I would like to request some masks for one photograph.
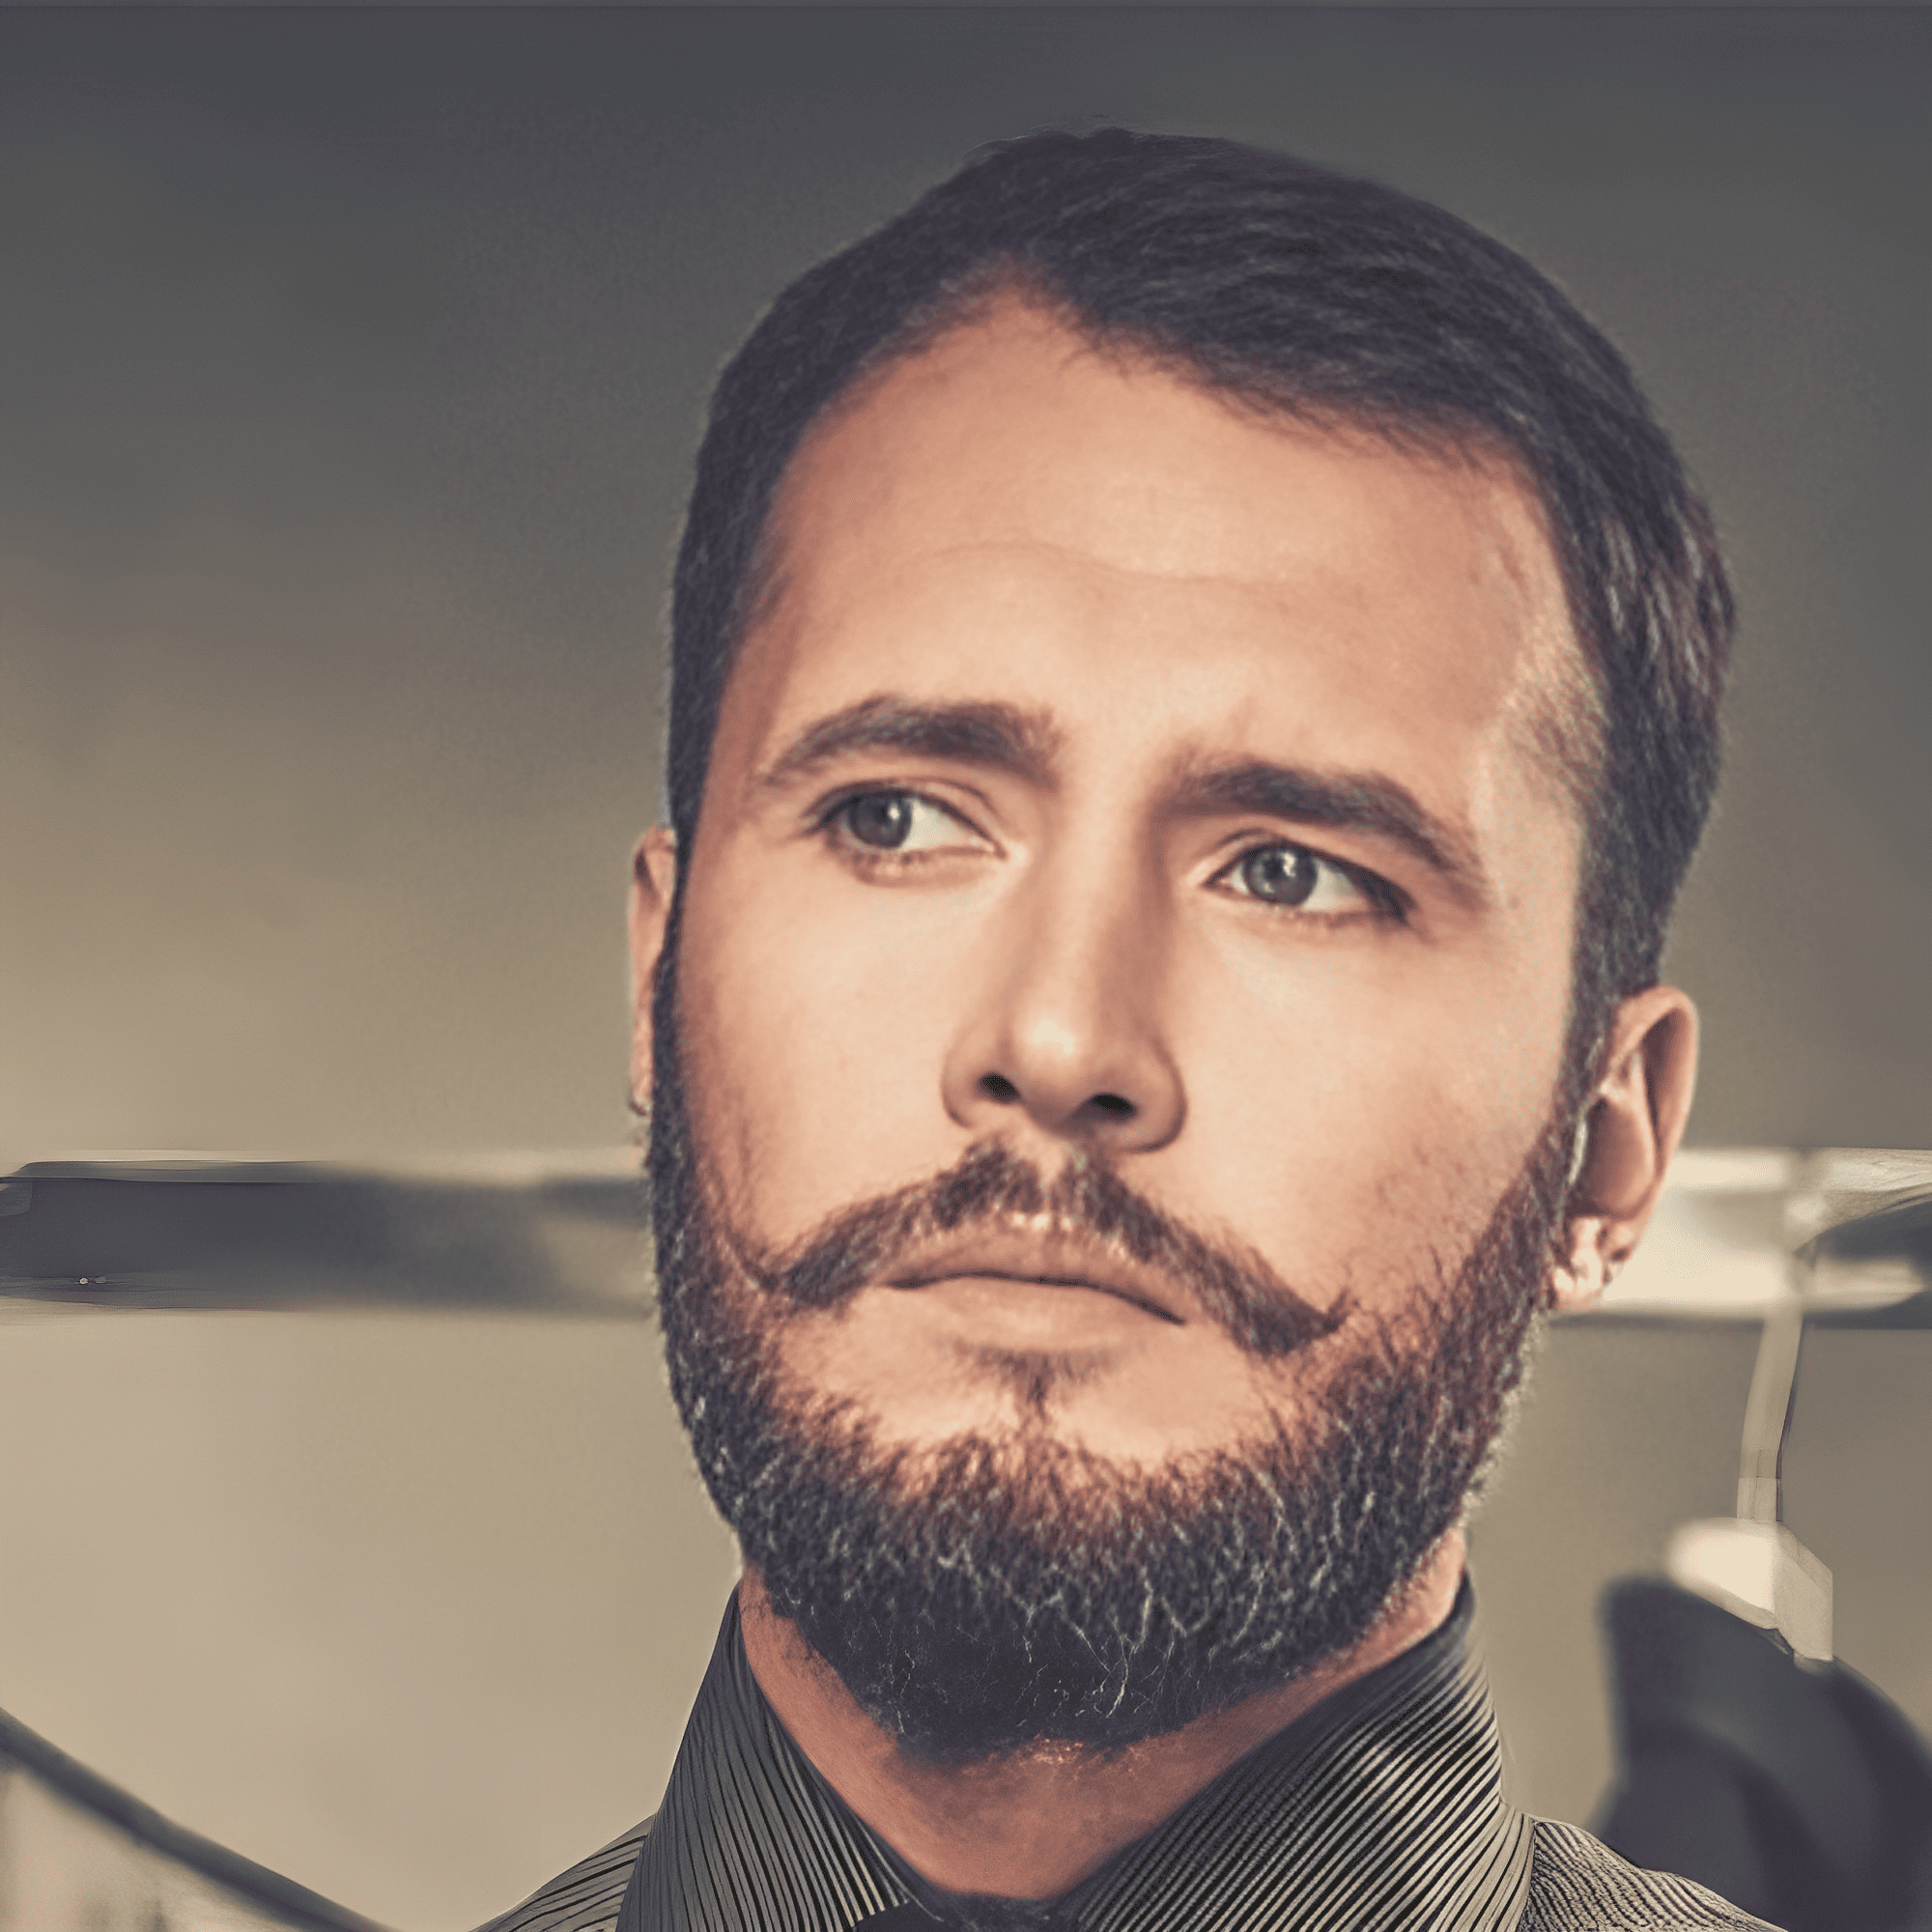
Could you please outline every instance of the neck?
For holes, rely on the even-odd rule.
[[[960,1768],[907,1761],[891,1736],[871,1720],[792,1624],[777,1614],[756,1572],[748,1572],[737,1588],[744,1640],[753,1674],[792,1738],[856,1814],[931,1883],[950,1891],[1036,1899],[1058,1897],[1168,1817],[1247,1752],[1345,1687],[1403,1653],[1444,1623],[1453,1606],[1465,1559],[1462,1533],[1452,1530],[1360,1643],[1280,1686],[1206,1716],[1178,1731],[1116,1749],[1054,1743]]]

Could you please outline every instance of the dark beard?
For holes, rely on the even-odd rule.
[[[724,1223],[704,1184],[678,1071],[672,970],[659,979],[649,1163],[661,1311],[673,1391],[710,1494],[773,1600],[872,1719],[923,1758],[968,1762],[1049,1740],[1113,1747],[1163,1732],[1291,1679],[1361,1639],[1465,1509],[1502,1430],[1553,1256],[1567,1179],[1570,1121],[1555,1119],[1460,1265],[1420,1286],[1398,1324],[1352,1316],[1362,1335],[1305,1389],[1306,1420],[1219,1454],[1151,1471],[1123,1468],[1055,1437],[1049,1423],[1051,1386],[1037,1388],[1011,1436],[968,1435],[917,1455],[879,1445],[863,1416],[787,1382],[779,1336],[800,1309],[837,1306],[889,1258],[895,1236],[1052,1206],[1083,1233],[1206,1267],[1204,1304],[1237,1344],[1260,1358],[1307,1353],[1338,1324],[1286,1291],[1273,1318],[1255,1299],[1257,1257],[1227,1254],[1139,1200],[1106,1170],[1077,1163],[1047,1188],[1033,1169],[994,1146],[976,1149],[947,1177],[842,1215],[789,1256],[759,1256]]]

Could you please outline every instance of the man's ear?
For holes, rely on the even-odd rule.
[[[1560,1310],[1583,1306],[1596,1297],[1633,1253],[1655,1206],[1689,1115],[1694,1086],[1697,1051],[1697,1015],[1689,996],[1671,986],[1652,986],[1620,1003],[1611,1026],[1601,1076],[1580,1126],[1577,1167],[1566,1209],[1566,1254],[1551,1279],[1550,1305]]]
[[[665,939],[676,880],[675,833],[660,826],[644,835],[634,852],[629,905],[632,1025],[630,1067],[632,1108],[640,1114],[647,1105],[652,1089],[652,1007],[656,969]]]

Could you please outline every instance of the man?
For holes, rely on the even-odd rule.
[[[1636,1243],[1686,1120],[1695,1055],[1690,1003],[1656,979],[1665,922],[1710,802],[1731,605],[1706,516],[1616,354],[1532,269],[1448,215],[1387,190],[1227,143],[1107,132],[1007,143],[784,293],[719,383],[676,576],[669,815],[637,859],[637,1094],[649,1095],[650,1176],[670,1379],[703,1474],[746,1562],[658,1818],[536,1895],[504,1927],[1738,1927],[1758,1922],[1502,1801],[1492,1719],[1469,1661],[1462,1520],[1505,1419],[1537,1312],[1587,1301]]]

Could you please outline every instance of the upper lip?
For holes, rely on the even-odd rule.
[[[976,1276],[1014,1279],[1049,1287],[1080,1287],[1118,1296],[1168,1321],[1182,1322],[1174,1285],[1159,1272],[1131,1259],[1110,1244],[1075,1235],[1016,1228],[969,1230],[910,1247],[882,1275],[894,1288],[918,1289],[945,1280]]]

